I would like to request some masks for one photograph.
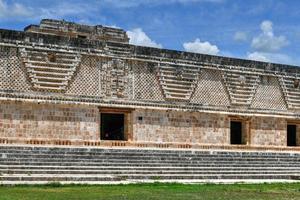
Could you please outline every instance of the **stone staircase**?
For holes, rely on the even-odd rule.
[[[270,180],[295,180],[300,179],[300,154],[296,153],[254,152],[212,151],[174,150],[160,149],[152,150],[148,149],[96,148],[85,148],[41,147],[19,146],[4,146],[0,147],[0,183],[5,184],[62,182],[65,183],[115,183],[122,182],[153,181],[188,182],[216,180],[252,180],[257,179]]]

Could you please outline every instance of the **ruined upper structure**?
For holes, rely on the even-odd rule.
[[[125,30],[100,26],[89,26],[63,21],[44,19],[39,26],[33,25],[26,27],[24,32],[8,30],[0,30],[0,97],[10,99],[20,99],[34,101],[89,104],[104,106],[138,108],[138,107],[149,108],[200,111],[233,114],[283,116],[297,118],[300,107],[299,67],[207,55],[160,49],[130,45]]]
[[[85,39],[94,40],[111,41],[113,42],[128,43],[129,39],[126,34],[124,30],[116,28],[105,27],[101,25],[92,26],[86,25],[80,25],[72,22],[68,22],[63,20],[43,19],[39,25],[31,25],[27,26],[24,30],[26,32],[35,33],[39,33],[49,35],[63,36],[65,37]]]

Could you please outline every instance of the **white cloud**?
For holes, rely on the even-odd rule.
[[[130,40],[129,43],[131,44],[143,46],[153,47],[158,48],[162,48],[162,45],[157,43],[149,38],[146,34],[141,28],[137,28],[129,31],[127,31],[127,34]]]
[[[196,53],[200,53],[207,54],[216,55],[218,54],[220,50],[219,49],[216,45],[212,45],[212,44],[206,41],[202,43],[198,37],[194,42],[187,42],[183,44],[184,49],[187,51]]]
[[[234,40],[238,42],[242,42],[247,41],[248,37],[246,32],[238,31],[237,31],[234,36]]]
[[[280,63],[287,64],[298,64],[292,58],[285,54],[280,53],[276,53],[260,52],[251,52],[253,53],[248,53],[247,58],[251,60],[261,61],[266,62]]]
[[[19,3],[8,4],[6,1],[2,0],[0,0],[0,19],[2,19],[14,17],[14,18],[19,17],[25,17],[32,16],[33,14],[32,10]]]
[[[285,36],[275,36],[273,30],[273,25],[271,21],[265,20],[267,21],[263,21],[260,26],[262,33],[256,37],[253,38],[251,45],[256,51],[267,52],[272,52],[280,50],[281,48],[285,46],[289,43]]]
[[[270,62],[270,60],[263,54],[265,53],[257,52],[251,52],[253,53],[248,53],[248,54],[247,58],[251,60],[260,61],[266,62]]]

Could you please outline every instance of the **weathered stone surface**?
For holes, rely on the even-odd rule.
[[[229,118],[225,115],[209,114],[205,113],[191,112],[160,111],[154,110],[144,110],[138,109],[133,114],[134,119],[133,124],[134,140],[138,141],[155,142],[169,142],[192,143],[201,143],[224,144],[229,144]]]
[[[0,105],[0,137],[5,138],[32,139],[61,140],[99,140],[99,113],[97,107],[71,106],[67,106],[51,104],[43,104],[15,102],[6,102],[2,101]]]
[[[251,144],[256,145],[268,145],[285,146],[287,142],[287,133],[286,131],[287,123],[285,119],[275,118],[268,118],[258,117],[252,119],[250,128],[251,128],[250,132],[251,136]]]
[[[24,32],[0,29],[0,136],[5,142],[7,138],[54,140],[80,140],[98,143],[100,138],[100,113],[102,108],[111,108],[115,112],[124,113],[126,109],[125,122],[125,139],[132,142],[230,145],[230,120],[242,121],[243,144],[249,145],[278,146],[287,146],[287,124],[291,123],[297,125],[297,145],[300,144],[299,118],[300,100],[299,75],[300,71],[298,67],[206,55],[136,46],[128,44],[128,38],[123,30],[99,26],[87,26],[63,21],[43,20],[39,26],[28,26]]]
[[[270,181],[299,179],[300,174],[300,169],[299,164],[300,154],[294,153],[256,152],[258,151],[246,152],[214,151],[176,150],[119,149],[103,148],[75,148],[39,147],[19,146],[11,147],[5,146],[1,146],[0,151],[0,184],[34,183],[41,181],[40,183],[47,183],[50,181],[57,181],[69,183],[75,182],[80,183],[108,183],[122,181],[144,181],[149,180],[156,181],[186,181],[190,183],[191,180],[198,181],[209,181],[218,179],[222,182],[225,179],[237,180],[241,179],[247,181],[255,179],[263,180],[272,179]]]

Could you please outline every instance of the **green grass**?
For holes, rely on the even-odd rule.
[[[152,184],[140,184],[118,185],[66,185],[54,184],[35,186],[28,186],[24,185],[16,186],[0,186],[0,200],[82,200],[143,200],[193,200],[197,199],[212,200],[221,200],[225,199],[232,200],[290,200],[294,199],[300,200],[300,183],[288,184],[243,184],[223,185],[207,184],[201,185],[195,184],[191,185],[175,184],[167,184],[156,183]]]

